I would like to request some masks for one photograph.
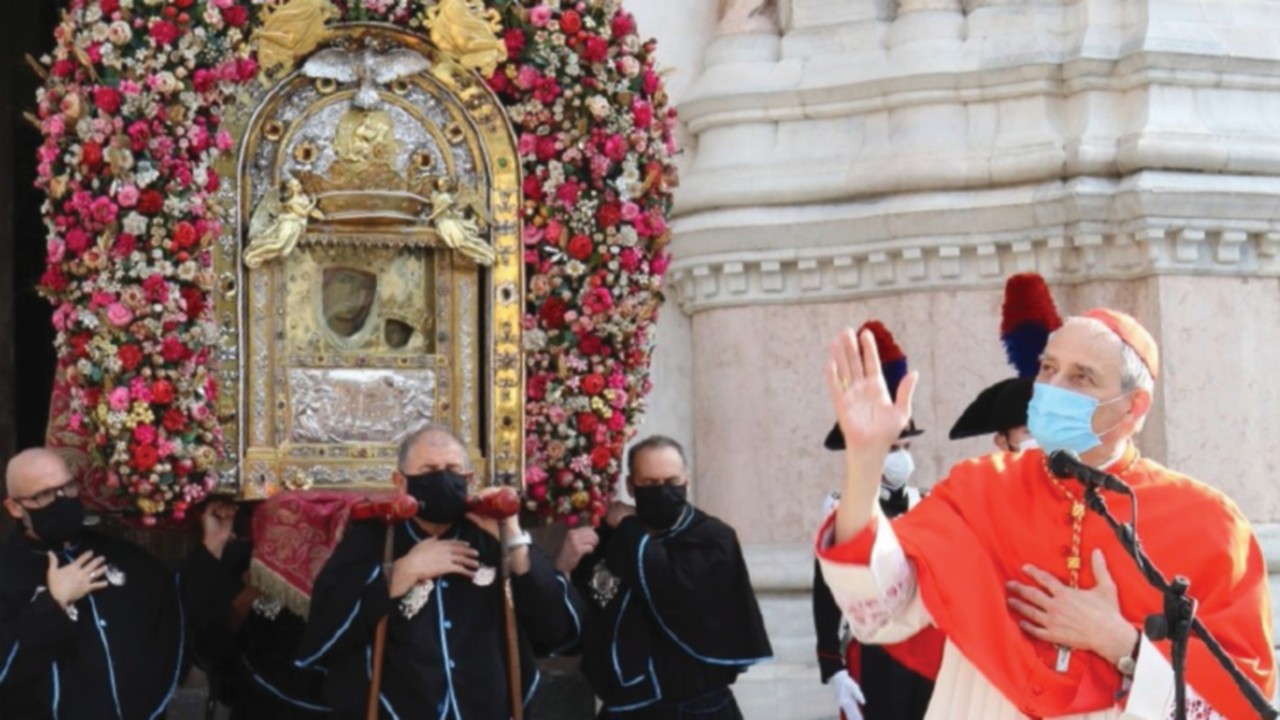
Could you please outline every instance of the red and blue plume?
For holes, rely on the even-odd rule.
[[[1002,313],[1001,336],[1008,360],[1021,378],[1035,377],[1038,373],[1040,359],[1050,334],[1061,326],[1062,322],[1044,279],[1036,273],[1022,273],[1010,277],[1006,282]]]
[[[875,339],[883,375],[891,397],[895,398],[898,387],[908,372],[907,358],[889,330],[880,321],[872,320],[863,324],[858,331],[859,336],[865,330],[869,330]]]

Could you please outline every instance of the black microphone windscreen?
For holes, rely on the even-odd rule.
[[[1068,478],[1074,475],[1072,471],[1075,466],[1079,464],[1079,460],[1078,455],[1070,450],[1061,449],[1053,451],[1049,455],[1049,468],[1051,473],[1058,478]]]

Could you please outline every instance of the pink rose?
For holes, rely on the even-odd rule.
[[[156,437],[156,432],[154,427],[150,425],[139,425],[134,428],[133,435],[135,442],[146,445],[151,445],[155,443]]]
[[[519,68],[515,80],[515,84],[519,89],[527,91],[532,89],[535,85],[540,77],[540,73],[533,67],[529,65],[524,65]]]
[[[129,184],[120,188],[117,193],[117,201],[120,207],[127,208],[132,208],[136,206],[139,200],[140,194],[136,186]]]
[[[117,327],[124,327],[131,323],[133,319],[133,313],[120,303],[114,303],[107,308],[106,315],[108,321],[113,325]]]
[[[531,155],[537,150],[538,137],[530,133],[522,133],[518,143],[518,151],[520,155],[525,156]]]
[[[583,307],[586,312],[590,314],[599,314],[607,311],[613,307],[613,298],[609,290],[605,288],[596,288],[588,293],[583,300]]]
[[[620,412],[615,412],[610,418],[607,424],[610,430],[617,432],[623,430],[626,426],[626,421],[624,415]]]
[[[670,260],[670,254],[665,253],[655,256],[650,262],[650,270],[652,274],[659,276],[664,275]]]
[[[556,193],[557,199],[567,207],[572,207],[577,204],[580,191],[579,186],[572,181],[567,181],[558,188]]]
[[[62,241],[52,238],[47,241],[46,248],[46,260],[49,264],[61,262],[65,255],[65,245]]]
[[[121,412],[128,410],[130,400],[128,388],[124,387],[117,387],[110,392],[108,399],[109,406],[112,411]]]
[[[548,419],[554,424],[561,424],[566,420],[567,415],[564,409],[557,405],[548,407],[547,412]]]
[[[629,146],[626,140],[622,135],[614,134],[606,141],[604,148],[604,154],[611,160],[615,162],[621,162],[625,159]]]
[[[552,13],[551,8],[544,4],[531,8],[529,12],[529,19],[531,24],[536,27],[543,27],[547,25],[550,20]]]
[[[116,219],[118,212],[116,204],[106,197],[99,197],[93,201],[91,209],[92,215],[96,221],[102,224],[107,224],[112,222]]]

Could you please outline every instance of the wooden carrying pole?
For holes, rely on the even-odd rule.
[[[509,551],[504,549],[503,580],[504,610],[507,642],[506,647],[509,693],[512,720],[523,720],[523,693],[520,662],[519,640],[515,614],[511,578]]]
[[[376,627],[373,644],[371,677],[366,716],[367,720],[378,720],[380,691],[384,664],[384,657],[389,616],[383,616]],[[387,524],[383,561],[383,574],[390,588],[391,570],[394,558],[394,525]]]

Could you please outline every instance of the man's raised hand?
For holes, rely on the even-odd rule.
[[[835,413],[849,452],[872,452],[882,457],[897,440],[911,418],[912,399],[918,376],[914,372],[904,378],[898,390],[896,403],[890,395],[882,373],[875,338],[869,330],[865,330],[857,337],[852,329],[846,329],[833,341],[826,371],[827,384]]]

